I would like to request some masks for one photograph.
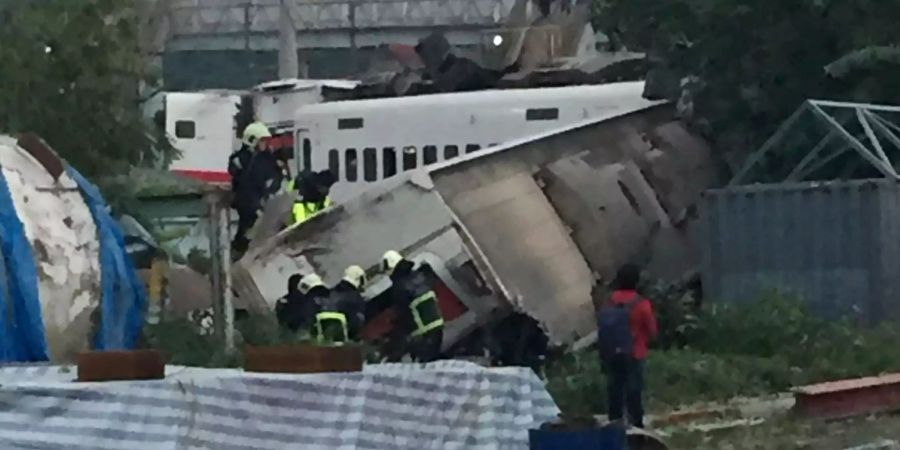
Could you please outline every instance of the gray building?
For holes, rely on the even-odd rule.
[[[377,48],[385,44],[414,44],[434,30],[443,31],[451,45],[465,48],[478,46],[485,30],[496,28],[506,22],[516,0],[284,0],[296,37],[299,59],[310,78],[344,78],[366,71],[377,56]],[[166,90],[190,90],[208,88],[244,89],[261,82],[277,78],[280,21],[283,0],[148,0],[140,3],[144,19],[143,42],[146,51],[159,57]]]

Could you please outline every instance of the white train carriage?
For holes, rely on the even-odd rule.
[[[367,184],[387,179],[401,172],[449,160],[513,140],[572,125],[582,121],[603,116],[613,116],[654,103],[643,98],[644,82],[625,82],[600,85],[586,85],[552,88],[478,91],[380,99],[343,101],[308,105],[299,108],[295,116],[295,171],[331,169],[339,180],[332,190],[332,199],[341,201],[366,189]]]

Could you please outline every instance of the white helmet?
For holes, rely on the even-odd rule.
[[[394,250],[390,250],[385,252],[382,258],[382,270],[391,273],[397,265],[403,260],[403,256],[398,252]]]
[[[307,294],[312,288],[320,286],[324,286],[322,279],[316,273],[311,273],[306,275],[300,280],[299,287],[299,291],[303,294]]]
[[[244,129],[242,136],[242,142],[247,145],[254,146],[258,143],[260,139],[271,137],[271,134],[267,126],[261,122],[257,121],[250,124]]]
[[[347,267],[344,273],[344,280],[351,284],[355,287],[360,290],[364,289],[367,281],[365,271],[360,266],[356,265],[352,265]]]

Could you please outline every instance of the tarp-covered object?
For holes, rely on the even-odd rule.
[[[0,448],[158,449],[167,448],[264,449],[302,448],[307,450],[354,449],[523,449],[528,449],[528,430],[555,418],[559,411],[540,379],[528,368],[485,369],[470,363],[448,361],[424,365],[367,365],[361,373],[301,375],[256,374],[230,369],[200,369],[168,367],[166,380],[111,383],[70,383],[73,373],[61,373],[58,367],[0,369],[0,397],[5,405],[0,410]]]
[[[38,138],[22,144],[8,137],[0,136],[0,174],[5,190],[0,189],[2,234],[3,274],[0,278],[0,305],[7,307],[1,321],[3,336],[1,361],[33,361],[37,360],[70,361],[79,352],[94,346],[104,349],[132,347],[141,320],[139,310],[143,304],[144,294],[125,255],[124,243],[99,194],[75,171],[61,169],[66,165],[45,147],[37,152],[33,147]],[[92,314],[102,301],[105,308],[96,343],[92,341]]]
[[[78,185],[94,220],[100,245],[101,297],[100,331],[95,338],[95,349],[100,350],[108,350],[133,348],[137,341],[143,322],[143,313],[146,302],[146,296],[142,282],[138,279],[133,263],[128,256],[123,235],[117,223],[108,212],[105,201],[97,188],[73,168],[69,166],[66,171]]]

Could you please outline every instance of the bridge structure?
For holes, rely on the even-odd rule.
[[[175,90],[205,88],[245,88],[256,83],[273,79],[277,73],[277,65],[281,16],[286,10],[295,33],[300,59],[307,65],[309,77],[348,77],[362,71],[378,46],[392,43],[413,44],[436,29],[443,32],[452,45],[465,48],[478,46],[487,30],[497,28],[506,22],[516,5],[516,0],[156,0],[142,3],[143,31],[142,42],[147,52],[161,57],[167,88]]]

